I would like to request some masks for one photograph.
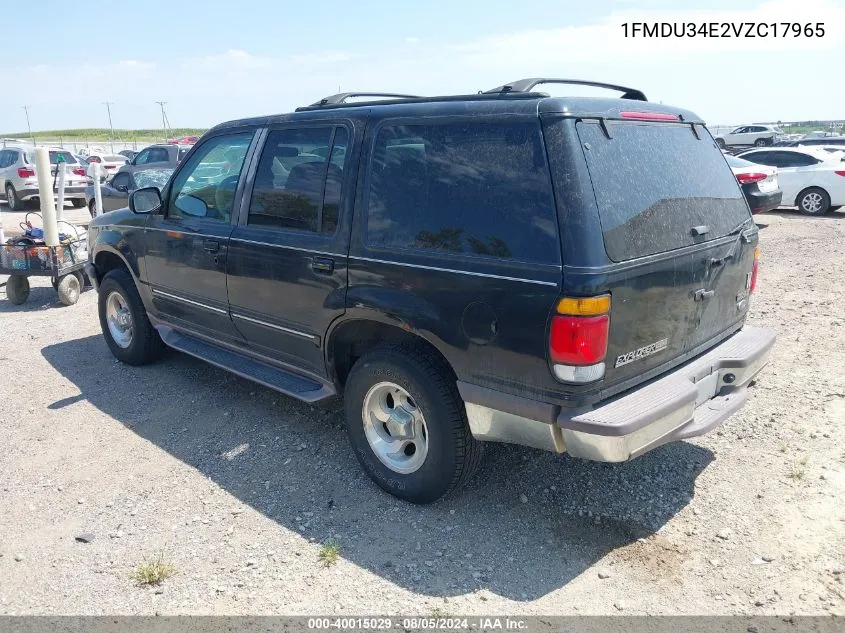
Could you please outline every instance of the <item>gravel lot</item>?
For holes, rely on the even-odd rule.
[[[37,280],[28,304],[12,307],[0,288],[0,499],[0,614],[452,614],[845,614],[845,369],[845,292],[841,283],[845,258],[845,212],[818,219],[780,212],[763,217],[760,289],[753,299],[750,322],[776,329],[781,335],[773,359],[752,389],[749,404],[717,432],[698,440],[669,445],[625,465],[602,465],[505,445],[491,446],[480,474],[459,494],[430,507],[412,507],[379,491],[362,473],[346,441],[339,405],[310,407],[174,352],[156,365],[137,369],[116,364],[99,333],[94,292],[85,292],[76,307],[60,307],[48,280]],[[130,577],[137,564],[162,556],[177,572],[158,587],[139,587]],[[341,544],[338,563],[327,567],[317,558],[327,538]]]

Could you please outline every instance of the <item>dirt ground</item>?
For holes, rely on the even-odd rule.
[[[491,446],[479,475],[459,494],[429,507],[412,507],[381,492],[364,476],[347,444],[339,406],[315,409],[175,352],[153,366],[133,368],[116,363],[100,335],[94,292],[86,291],[76,306],[61,308],[48,281],[37,283],[27,304],[13,307],[0,293],[0,614],[515,614],[845,614],[845,369],[845,212],[817,219],[777,212],[761,218],[762,269],[749,320],[780,333],[773,359],[752,387],[749,403],[715,434],[664,447],[625,465],[603,465],[506,445]],[[175,574],[156,587],[141,587],[130,577],[140,563],[159,559],[174,566]],[[319,559],[331,539],[339,545],[339,560],[329,566]]]

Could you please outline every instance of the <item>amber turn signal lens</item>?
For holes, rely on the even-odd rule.
[[[557,307],[557,312],[562,315],[583,316],[597,316],[610,312],[611,300],[610,294],[601,296],[581,298],[571,297],[565,297],[559,300]]]

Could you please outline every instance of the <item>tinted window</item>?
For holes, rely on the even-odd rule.
[[[337,226],[341,186],[348,135],[344,127],[319,127],[272,131],[268,136],[257,168],[247,224],[313,232],[334,233]]]
[[[548,169],[538,123],[478,123],[462,122],[436,125],[387,126],[380,129],[375,141],[369,181],[367,241],[371,246],[434,250],[460,254],[549,263],[559,262],[556,220]]]
[[[138,153],[134,159],[134,164],[139,165],[149,162],[149,150],[145,149]]]
[[[704,239],[710,240],[724,236],[749,217],[749,212],[737,182],[722,155],[702,128],[697,139],[689,125],[638,123],[619,123],[610,125],[610,139],[596,122],[580,122],[576,127],[584,148],[598,205],[606,250],[611,260],[622,261],[662,252],[694,244],[703,238],[693,238],[691,231],[693,226],[705,225],[711,228]]]
[[[177,161],[181,161],[185,156],[188,153],[189,149],[185,148],[181,148],[178,150]]]
[[[742,168],[749,167],[755,164],[745,159],[730,155],[726,155],[725,158],[729,166],[733,168]]]
[[[780,166],[775,157],[775,152],[769,151],[765,151],[763,152],[755,152],[743,154],[741,158],[750,162],[757,164],[773,166]]]
[[[809,155],[798,152],[793,152],[787,153],[781,152],[778,154],[787,154],[781,158],[780,158],[782,165],[786,167],[797,167],[813,165],[822,162]]]
[[[0,153],[0,168],[10,167],[11,163],[11,152],[3,149]]]
[[[175,177],[169,200],[168,217],[174,218],[197,217],[219,220],[226,222],[230,221],[235,192],[246,153],[253,136],[253,132],[214,137],[205,142]]]
[[[169,162],[169,157],[168,150],[164,148],[150,148],[147,160],[148,163],[161,162]]]
[[[124,172],[125,173],[119,173],[115,175],[111,182],[111,186],[116,189],[123,187],[128,188],[130,187],[131,181],[129,174]]]
[[[61,161],[70,164],[77,164],[77,160],[72,153],[64,151],[49,151],[49,158],[50,164],[56,164]]]

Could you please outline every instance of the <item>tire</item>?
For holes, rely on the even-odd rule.
[[[11,275],[8,279],[6,286],[6,296],[8,301],[14,305],[20,305],[25,303],[30,293],[30,285],[27,277],[20,275]]]
[[[726,149],[726,142],[721,138],[716,138],[715,141],[717,145],[720,149]]]
[[[148,364],[161,357],[164,345],[158,333],[151,325],[133,279],[126,270],[116,269],[107,273],[99,287],[98,309],[101,326],[107,344],[115,358],[124,363],[136,366]],[[116,303],[111,307],[120,308],[113,313],[115,330],[118,334],[127,332],[117,321],[120,317],[118,312],[129,317],[129,339],[116,340],[109,325],[108,310],[109,299],[113,295],[117,295]]]
[[[761,138],[755,141],[754,145],[757,147],[761,147],[768,146],[770,143],[769,139]]]
[[[85,203],[84,199],[72,199],[71,202],[73,208],[82,208],[86,206]]]
[[[806,215],[815,216],[825,215],[830,209],[830,195],[824,190],[817,187],[811,187],[799,193],[795,203],[801,213]]]
[[[12,184],[10,183],[5,186],[5,192],[8,206],[10,210],[15,211],[21,210],[23,208],[24,204],[17,196],[16,192]]]
[[[480,463],[483,445],[472,437],[466,418],[465,409],[450,368],[443,362],[422,350],[402,345],[385,345],[372,350],[359,359],[351,369],[344,390],[346,424],[351,445],[364,470],[379,487],[398,498],[417,504],[431,503],[455,490],[471,478]],[[404,420],[412,410],[413,426],[424,431],[415,433],[415,440],[406,442],[404,450],[392,452],[394,467],[389,466],[378,455],[370,440],[374,434],[389,441],[397,436],[400,431],[388,429],[387,424],[366,424],[364,410],[374,406],[390,420]],[[385,399],[379,395],[389,391]]]
[[[79,298],[81,290],[79,279],[75,274],[71,273],[60,278],[56,289],[60,303],[66,306],[70,306],[76,304]]]
[[[88,206],[89,212],[92,218],[96,218],[96,201],[97,200],[93,199],[89,202]]]

